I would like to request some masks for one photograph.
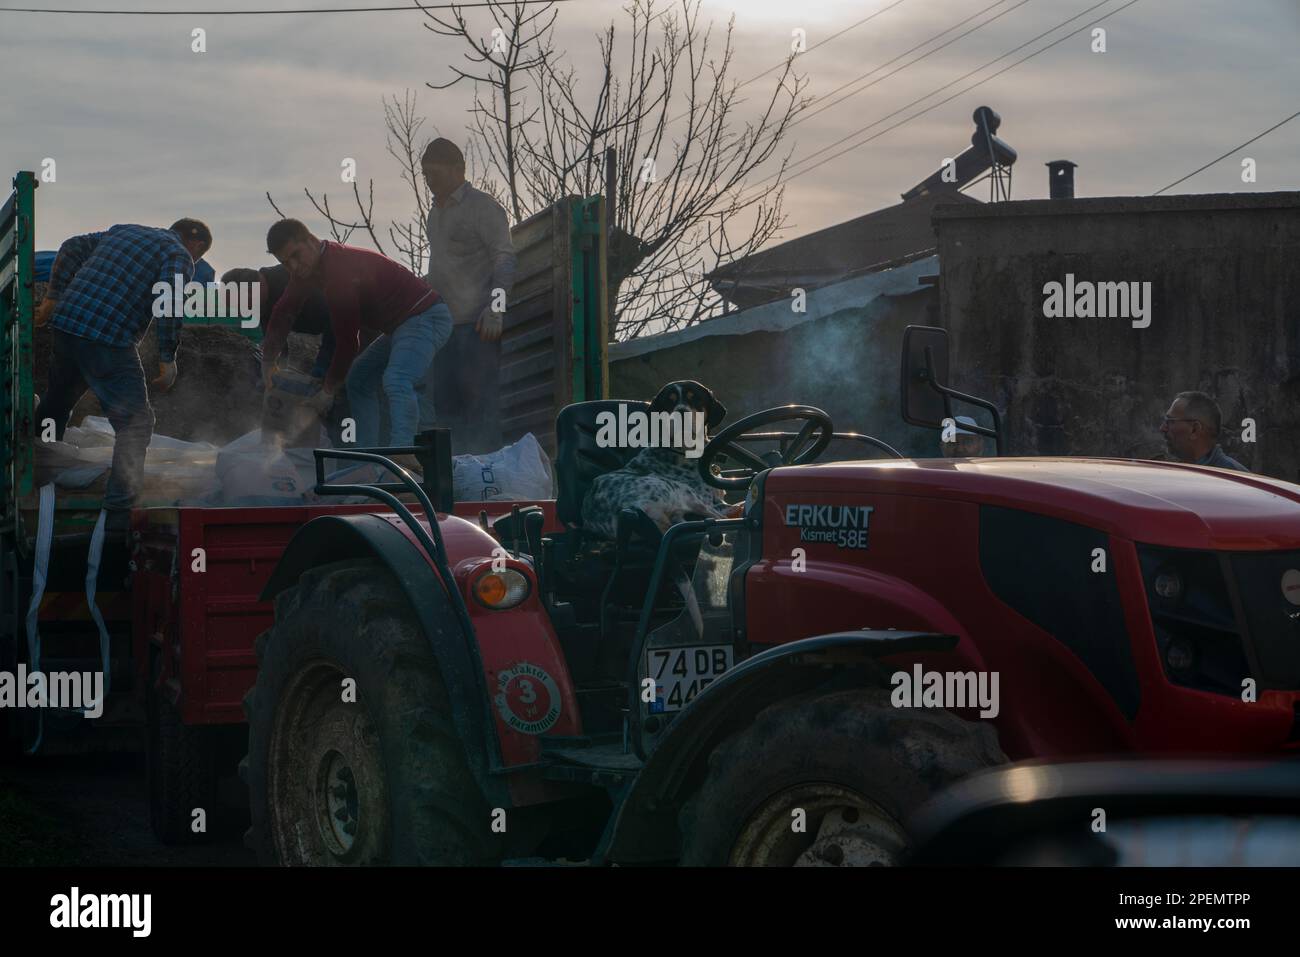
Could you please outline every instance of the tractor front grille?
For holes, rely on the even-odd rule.
[[[1176,549],[1139,544],[1138,553],[1158,652],[1167,677],[1176,685],[1237,697],[1241,696],[1245,680],[1252,677],[1252,670],[1220,557],[1216,552]]]
[[[1246,678],[1254,678],[1258,690],[1300,690],[1300,551],[1258,552],[1211,552],[1138,545],[1138,551],[1159,653],[1169,679],[1179,685],[1240,697]]]

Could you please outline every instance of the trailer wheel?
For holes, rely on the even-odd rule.
[[[704,783],[684,805],[678,818],[683,838],[681,864],[699,866],[876,866],[896,864],[910,843],[902,821],[932,794],[967,774],[1006,762],[991,724],[966,721],[947,711],[893,708],[888,689],[857,689],[795,697],[767,707],[743,730],[724,740],[710,755]]]
[[[217,796],[217,754],[215,734],[208,728],[186,726],[174,706],[155,691],[151,682],[147,694],[147,731],[146,762],[151,828],[158,839],[168,845],[197,844],[207,840],[216,814]],[[193,828],[195,819],[194,811],[202,808],[206,818],[204,830],[196,833]]]
[[[361,559],[328,564],[305,572],[298,583],[276,597],[276,625],[258,638],[259,676],[244,702],[249,722],[249,753],[242,770],[249,788],[251,825],[247,841],[263,863],[294,865],[428,864],[489,864],[501,857],[490,832],[491,818],[454,727],[449,700],[432,651],[401,589],[380,561]]]

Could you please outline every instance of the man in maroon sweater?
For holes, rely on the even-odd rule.
[[[329,410],[339,386],[345,381],[360,447],[412,445],[420,411],[415,386],[424,381],[435,352],[445,344],[452,331],[452,316],[436,291],[406,268],[373,251],[316,238],[300,221],[285,218],[272,226],[267,235],[267,250],[290,271],[290,282],[271,313],[263,343],[263,375],[268,385],[300,307],[314,289],[322,293],[329,311],[336,349],[319,391],[308,402],[323,415]],[[389,415],[389,435],[380,436],[380,398],[386,398]],[[381,333],[363,352],[359,346],[362,327]]]

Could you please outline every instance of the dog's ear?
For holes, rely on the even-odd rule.
[[[710,429],[715,429],[725,419],[727,412],[726,407],[717,399],[713,396],[712,392],[706,389],[705,392],[708,398],[708,410],[706,420],[706,427]]]

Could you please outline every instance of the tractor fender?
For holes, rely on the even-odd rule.
[[[709,755],[721,741],[753,720],[759,711],[784,698],[804,693],[839,680],[854,679],[861,685],[864,670],[869,684],[887,684],[887,678],[877,662],[879,658],[903,654],[949,653],[958,645],[958,635],[896,630],[860,630],[829,633],[782,644],[747,659],[711,683],[673,721],[620,802],[606,837],[607,847],[601,856],[604,863],[644,863],[674,860],[679,850],[677,811],[704,779]]]
[[[265,602],[296,583],[303,572],[313,567],[355,558],[373,558],[382,562],[402,589],[431,646],[451,704],[452,715],[471,770],[485,798],[500,807],[511,805],[505,780],[491,772],[502,763],[489,709],[490,699],[481,666],[472,652],[474,636],[466,635],[457,615],[446,600],[437,572],[423,552],[399,528],[375,514],[323,515],[304,524],[290,541],[260,597]]]

